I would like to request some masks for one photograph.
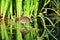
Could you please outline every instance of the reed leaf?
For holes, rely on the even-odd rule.
[[[16,4],[17,12],[17,17],[21,17],[22,13],[22,0],[16,0]]]

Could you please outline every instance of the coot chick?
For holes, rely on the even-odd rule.
[[[29,18],[25,16],[23,17],[21,17],[20,20],[21,23],[24,24],[27,22],[32,22],[32,19]]]

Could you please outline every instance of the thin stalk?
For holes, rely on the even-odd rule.
[[[24,36],[25,38],[23,39],[27,40],[30,40],[30,33]]]
[[[4,40],[5,36],[4,35],[3,25],[1,24],[0,28],[1,26],[1,34],[2,40]]]
[[[3,19],[4,19],[7,8],[10,1],[11,0],[7,0],[5,1],[3,0],[1,4],[2,4],[2,8],[1,6],[2,9],[1,9],[3,13]],[[3,4],[4,4],[4,5],[3,6]]]
[[[42,20],[42,23],[44,27],[44,31],[41,37],[44,37],[44,35],[46,31],[46,27],[44,17],[42,13],[41,12],[39,16]]]
[[[59,5],[60,1],[59,3],[59,0],[57,0],[57,4],[58,8],[60,8]]]
[[[33,35],[33,32],[31,32],[31,39],[34,40],[33,37],[34,39]]]
[[[12,17],[10,18],[14,18],[12,16],[12,0],[10,0],[10,15],[8,15]],[[13,35],[12,31],[13,27],[12,29],[12,23],[10,26],[10,32],[11,40],[12,40],[12,33]],[[10,20],[9,22],[11,22]]]
[[[21,17],[22,13],[22,0],[16,0],[16,4],[17,12],[17,17]]]
[[[47,32],[56,40],[59,40],[50,32],[47,28]]]
[[[45,7],[51,0],[47,0],[49,1],[45,0],[45,2],[41,10],[42,11]],[[47,1],[47,2],[46,3],[46,1]]]
[[[55,27],[54,23],[47,17],[45,17],[51,24],[54,28],[52,28],[50,32],[52,32]]]
[[[38,32],[38,26],[37,21],[37,17],[38,5],[38,0],[34,0],[33,3],[34,1],[34,19],[35,23],[34,21],[34,26],[36,29],[36,33],[33,35],[38,36],[36,35]],[[35,39],[36,39],[36,38],[35,37]]]
[[[58,19],[55,23],[55,25],[59,23],[60,19]]]
[[[24,0],[24,16],[30,17],[30,13],[29,15],[30,11],[30,0]]]
[[[34,0],[34,16],[36,17],[37,16],[38,6],[38,0]]]
[[[43,9],[48,9],[53,11],[59,16],[60,16],[59,12],[54,9],[50,8],[45,8]]]
[[[30,18],[33,14],[32,13],[34,9],[34,4],[33,6],[34,0],[31,1],[31,0],[30,1],[30,14],[29,12],[30,16],[29,14]]]
[[[7,40],[9,40],[8,33],[7,32],[5,23],[3,21],[3,26],[5,38]]]
[[[12,0],[10,0],[10,14],[12,19],[13,19],[12,12],[13,11],[12,8]]]
[[[12,30],[12,25],[10,25],[10,40],[12,40],[12,33],[13,35]]]
[[[28,34],[24,36],[24,39],[29,40],[31,39],[31,33],[29,32]],[[30,30],[31,26],[31,25],[28,21],[25,25],[26,28],[27,26],[27,30],[30,31],[31,29]]]
[[[3,12],[4,4],[4,0],[1,0],[1,14]]]
[[[17,39],[15,40],[22,40],[22,35],[20,31],[21,27],[22,27],[20,23],[18,21],[17,24],[16,29],[17,27],[16,32],[17,30],[17,35],[16,33]]]

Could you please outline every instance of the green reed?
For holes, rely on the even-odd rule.
[[[21,17],[22,13],[22,0],[16,0],[16,2],[17,14],[18,17]]]
[[[48,7],[46,7],[52,0],[44,0],[44,1],[42,0],[40,1],[40,0],[24,0],[24,1],[23,0],[14,0],[14,3],[13,2],[12,0],[0,0],[0,8],[1,10],[0,10],[3,15],[3,18],[4,20],[2,21],[2,23],[0,24],[1,27],[0,28],[2,30],[0,31],[1,38],[0,39],[2,39],[2,40],[23,40],[24,39],[24,40],[44,40],[44,37],[46,37],[47,38],[47,40],[49,40],[49,35],[52,36],[54,39],[57,40],[57,38],[54,36],[54,34],[52,33],[55,28],[57,27],[55,25],[59,23],[60,19],[58,18],[58,20],[56,19],[57,21],[55,21],[55,23],[48,16],[46,16],[43,14],[43,10],[46,9],[53,11],[54,13],[56,13],[57,16],[60,17],[60,15],[59,12],[55,8],[48,8]],[[27,16],[28,18],[31,18],[33,22],[32,23],[30,23],[29,22],[25,24],[22,24],[20,23],[20,20],[17,21],[16,18],[20,19],[21,17],[23,17],[23,16]],[[22,28],[26,27],[29,32],[26,35],[25,34],[23,39],[23,34],[20,32],[21,29]],[[51,25],[52,28],[51,28],[51,30],[46,26],[46,20],[49,21],[49,23]],[[56,3],[56,5],[58,5],[58,8],[59,8],[59,1],[57,0],[57,1],[53,1],[54,2]],[[37,21],[39,20],[42,20],[38,22],[41,22],[41,24],[39,24]],[[40,29],[39,27],[41,27],[40,25],[42,25],[43,28]],[[40,32],[41,31],[41,29],[43,30],[43,32]],[[40,34],[39,33],[42,33],[42,35],[40,36]],[[13,4],[15,9],[13,9]],[[15,10],[16,14],[14,13],[14,10]],[[3,21],[6,19],[6,22]],[[41,17],[38,19],[38,17]],[[46,13],[49,14],[49,13]],[[7,16],[7,19],[6,19]],[[1,18],[0,18],[1,21]],[[42,2],[44,2],[42,3]],[[41,3],[39,4],[39,3]],[[42,4],[42,6],[41,5]],[[41,7],[43,7],[41,8]],[[16,16],[16,15],[18,15]],[[45,19],[47,19],[45,20]],[[16,2],[15,1],[16,1]],[[14,3],[15,3],[15,4]],[[58,3],[58,4],[57,3]],[[52,4],[51,4],[52,5]],[[55,4],[54,4],[55,5]],[[55,6],[54,6],[55,7]],[[39,8],[40,8],[40,9]],[[39,11],[39,12],[38,11]],[[53,14],[53,13],[52,13]],[[14,15],[13,14],[14,14]],[[11,17],[11,18],[10,18]],[[38,20],[37,19],[38,19]],[[33,25],[33,26],[32,26]]]

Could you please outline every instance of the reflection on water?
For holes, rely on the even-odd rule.
[[[2,21],[2,22],[0,22],[0,40],[13,40],[13,39],[16,40],[17,39],[17,37],[21,37],[20,29],[22,26],[20,25],[20,22],[18,21],[16,23],[15,21],[9,20],[8,21]],[[19,34],[20,36],[17,36]],[[16,36],[17,36],[17,37]]]
[[[21,36],[20,30],[23,26],[22,23],[21,25],[19,21],[15,22],[17,21],[7,20],[9,21],[4,21],[0,22],[0,40],[15,40],[22,39],[22,34]],[[58,40],[60,40],[60,34],[57,36]]]

